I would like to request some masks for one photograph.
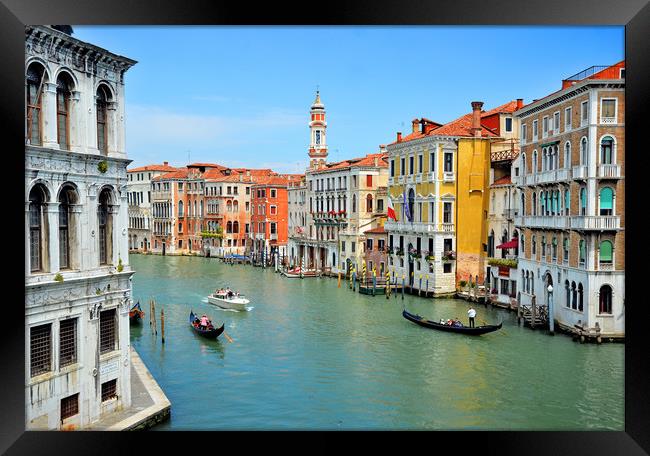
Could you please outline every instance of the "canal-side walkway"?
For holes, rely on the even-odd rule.
[[[97,422],[85,428],[84,430],[105,431],[145,430],[169,418],[171,410],[171,403],[153,377],[135,350],[131,346],[131,391],[132,405],[127,409],[116,412]]]

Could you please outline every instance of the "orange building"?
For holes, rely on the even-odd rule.
[[[288,223],[288,195],[287,191],[289,185],[300,181],[304,176],[297,174],[288,174],[258,179],[258,183],[251,187],[251,223],[249,236],[250,242],[248,251],[252,254],[253,262],[261,264],[265,262],[270,265],[272,260],[277,253],[279,263],[284,264],[287,257]]]

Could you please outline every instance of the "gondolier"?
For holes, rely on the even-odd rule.
[[[473,328],[474,327],[475,327],[474,321],[475,322],[476,311],[471,305],[468,311],[469,323],[469,327]]]

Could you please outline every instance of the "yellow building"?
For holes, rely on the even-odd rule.
[[[487,239],[486,226],[492,143],[501,140],[501,132],[513,131],[512,114],[519,102],[513,101],[487,112],[481,110],[482,102],[472,102],[472,112],[446,124],[440,124],[424,118],[412,120],[412,132],[404,138],[399,132],[396,141],[387,146],[390,168],[388,192],[395,210],[397,221],[390,220],[385,224],[391,254],[389,258],[389,271],[401,281],[402,276],[406,277],[406,285],[413,290],[422,290],[428,295],[454,293],[459,280],[483,281],[485,253]]]

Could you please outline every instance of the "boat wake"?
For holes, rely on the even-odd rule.
[[[208,297],[205,297],[201,299],[201,302],[206,303],[208,303],[209,302],[207,298]]]

